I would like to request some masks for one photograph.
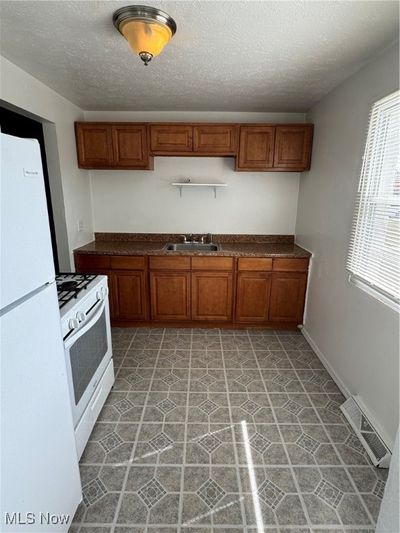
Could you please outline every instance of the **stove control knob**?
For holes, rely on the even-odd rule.
[[[70,330],[77,329],[79,327],[79,323],[77,319],[75,318],[71,318],[68,323]]]
[[[85,314],[82,312],[77,312],[76,317],[76,318],[78,321],[79,322],[84,322],[86,318]]]
[[[103,291],[100,290],[96,292],[96,297],[98,301],[102,301],[104,298]]]

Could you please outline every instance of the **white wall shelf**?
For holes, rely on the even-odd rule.
[[[180,197],[182,197],[182,191],[183,187],[208,187],[213,188],[214,192],[214,198],[216,198],[217,194],[217,188],[222,187],[227,187],[227,183],[215,182],[216,183],[196,182],[186,181],[188,182],[175,182],[171,183],[171,185],[179,188],[180,193]]]

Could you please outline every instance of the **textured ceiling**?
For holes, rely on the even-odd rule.
[[[395,40],[398,32],[398,3],[389,1],[209,1],[205,0],[149,1],[151,5],[167,11],[177,22],[178,31],[163,53],[147,67],[130,51],[127,43],[112,25],[112,13],[121,6],[128,5],[130,1],[1,1],[1,54],[85,110],[165,110],[304,111],[347,77],[360,68],[367,59]]]

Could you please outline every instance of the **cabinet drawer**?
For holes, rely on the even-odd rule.
[[[123,269],[132,270],[144,270],[146,265],[146,261],[144,257],[138,256],[111,256],[111,269],[116,269],[125,270]]]
[[[75,264],[75,268],[80,270],[87,269],[109,269],[110,265],[110,256],[105,255],[89,254],[75,254],[74,259]]]
[[[150,258],[149,263],[150,269],[157,270],[190,270],[190,257],[183,256],[177,257],[154,256]]]
[[[192,257],[192,270],[233,270],[233,258],[229,257],[201,257],[195,256],[197,257]]]
[[[288,258],[275,258],[273,261],[273,271],[290,272],[303,272],[308,270],[309,259],[307,258],[292,259]]]
[[[272,258],[238,258],[238,271],[272,271]]]

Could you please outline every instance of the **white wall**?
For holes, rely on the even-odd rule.
[[[400,531],[400,462],[399,458],[400,452],[400,447],[399,434],[398,432],[394,447],[393,454],[390,465],[389,475],[387,481],[376,527],[376,533],[396,533]]]
[[[90,177],[88,171],[78,170],[77,161],[74,128],[74,121],[83,119],[83,111],[79,108],[27,73],[4,58],[1,58],[1,99],[5,102],[27,112],[34,118],[55,124],[56,140],[50,126],[45,128],[46,153],[48,157],[50,177],[52,192],[57,190],[57,197],[53,203],[56,228],[62,226],[63,208],[65,209],[65,216],[68,244],[68,250],[62,249],[67,245],[62,237],[60,229],[57,233],[57,244],[60,249],[60,268],[68,268],[73,264],[71,250],[92,240],[93,236],[93,229],[90,190]],[[56,183],[58,169],[61,180],[62,190]],[[83,231],[78,232],[78,220],[83,220]],[[64,205],[59,205],[61,192],[64,198]],[[59,170],[57,167],[59,160]]]
[[[295,228],[299,180],[299,173],[280,173],[234,172],[234,158],[156,157],[154,171],[91,171],[94,225],[95,231],[113,232],[238,233],[294,234]],[[140,121],[258,122],[304,122],[304,113],[262,113],[142,112],[85,112],[85,120]],[[181,199],[178,190],[169,184],[185,178],[200,181],[222,181],[228,184],[228,188],[218,189],[216,201],[211,189],[185,189]]]
[[[314,253],[310,278],[305,323],[306,331],[339,379],[351,394],[358,394],[392,446],[399,422],[398,401],[399,397],[399,317],[397,313],[347,281],[347,274],[345,266],[354,207],[370,107],[373,102],[398,88],[399,65],[398,48],[393,46],[327,96],[318,104],[311,109],[307,117],[315,126],[312,169],[301,177],[296,231],[298,244]]]

